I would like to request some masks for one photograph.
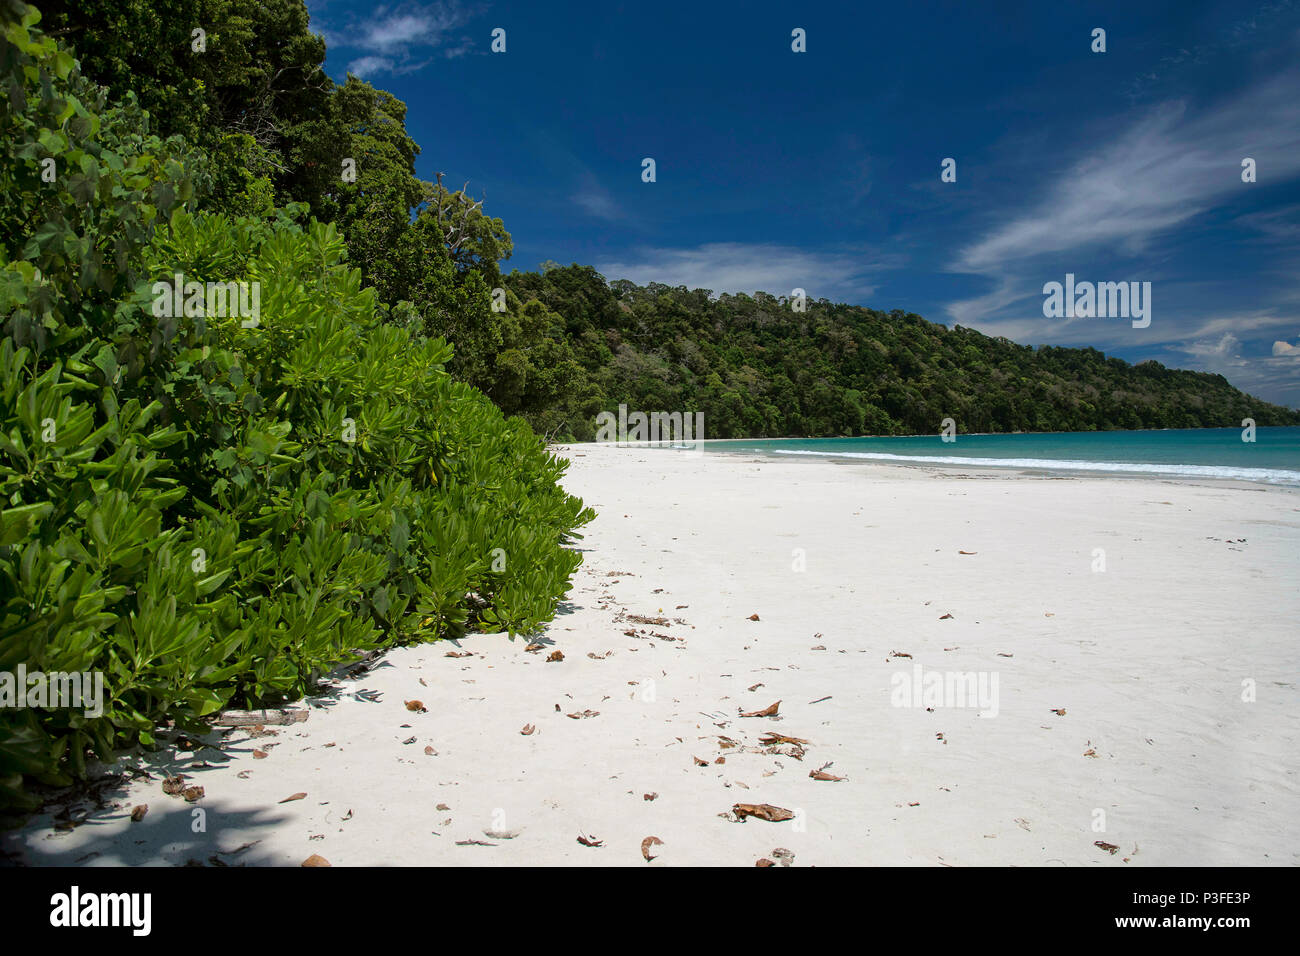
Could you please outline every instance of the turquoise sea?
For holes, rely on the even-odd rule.
[[[725,440],[707,443],[708,451],[757,453],[787,456],[822,457],[961,467],[995,467],[1075,474],[1147,475],[1192,478],[1231,479],[1300,486],[1300,427],[1257,427],[1254,442],[1243,441],[1243,430],[1238,428],[1018,434],[958,434],[955,441],[943,442],[939,436],[812,439]]]

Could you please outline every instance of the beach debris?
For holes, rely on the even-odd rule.
[[[418,678],[419,683],[423,686],[427,687],[428,686],[426,682],[423,678]]]
[[[1053,709],[1050,711],[1060,716],[1066,716],[1066,708],[1060,708],[1058,709]]]
[[[658,626],[670,626],[672,622],[664,617],[653,617],[637,614],[626,615],[626,619],[639,624]]]
[[[751,816],[770,822],[781,822],[794,818],[794,813],[787,809],[768,804],[744,804],[738,803],[732,806],[732,812],[741,823]]]
[[[240,779],[247,779],[251,775],[251,771],[247,770],[243,770],[238,773],[237,776]]]
[[[580,719],[598,716],[600,712],[593,711],[589,709],[587,709],[580,712],[570,713],[565,715],[572,719]]]
[[[186,802],[194,803],[205,796],[204,786],[192,786],[184,789],[181,793]]]
[[[533,653],[544,649],[544,645],[539,643],[530,643],[525,647],[525,651],[528,652]]]
[[[587,847],[598,848],[602,846],[604,841],[594,838],[594,836],[582,835],[577,836],[577,842]]]
[[[184,788],[183,782],[184,778],[184,774],[178,774],[174,776],[165,778],[162,784],[162,789],[165,794],[173,796],[180,794]]]
[[[531,735],[536,731],[535,725],[530,723],[523,726],[520,731],[520,735]]]
[[[1084,752],[1084,756],[1096,758],[1099,756],[1092,745],[1090,739],[1085,743],[1088,749]]]
[[[762,687],[766,685],[760,682],[747,688],[748,692],[753,692]]]
[[[405,707],[408,711],[422,713],[428,712],[421,700],[417,700],[404,701]]]
[[[1055,616],[1055,612],[1045,612],[1044,615],[1046,617],[1051,617]]]
[[[950,613],[945,613],[944,615],[940,616],[939,620],[953,619],[955,616]]]
[[[887,658],[887,660],[894,658],[903,658],[912,659],[912,654],[904,652],[899,652],[895,650],[891,650]]]
[[[696,766],[705,767],[709,765],[707,760],[694,756],[693,757],[694,763]]]
[[[428,756],[438,756],[438,751],[430,745],[426,745],[424,748],[424,754]]]
[[[910,807],[916,807],[920,805],[919,801],[917,802],[909,802],[908,805]]]
[[[774,858],[779,861],[781,866],[786,867],[791,866],[795,857],[795,853],[787,849],[778,847],[773,849],[770,855]]]
[[[765,858],[761,858],[755,862],[755,867],[775,867],[776,863],[769,859]]]
[[[554,650],[546,659],[547,662],[561,662],[564,660],[564,656],[563,652],[559,650]]]
[[[522,831],[521,829],[506,830],[486,829],[482,831],[484,835],[492,839],[505,840],[515,839]]]
[[[1015,818],[1013,822],[1017,823],[1017,826],[1027,832],[1031,832],[1030,828],[1029,821],[1023,818]]]
[[[679,610],[689,608],[689,605],[678,605],[674,608]]]
[[[303,799],[307,796],[307,792],[298,792],[291,795],[278,802],[281,804],[296,801]]]
[[[1095,841],[1094,845],[1110,853],[1112,856],[1116,854],[1119,848],[1117,845],[1112,844],[1102,841]]]
[[[264,759],[269,756],[269,752],[262,749],[254,749],[252,753],[253,759]]]
[[[749,712],[740,711],[740,716],[745,718],[762,717],[769,717],[777,715],[781,701],[779,700],[761,710]]]
[[[714,760],[714,764],[726,764],[726,758],[721,755]]]
[[[810,650],[817,651],[824,651],[828,649],[823,645],[818,645],[810,648]]]
[[[402,745],[410,745],[415,743],[417,739],[416,735],[412,735],[412,736],[402,741]]]
[[[834,775],[826,772],[826,768],[832,766],[832,762],[828,762],[817,769],[809,773],[810,778],[820,781],[824,781],[839,782],[845,780],[846,778]]]
[[[936,739],[945,744],[946,746],[947,741],[943,733],[936,733]]]
[[[456,841],[456,846],[495,846],[498,844],[472,839],[468,839],[466,840]]]
[[[317,854],[312,854],[299,865],[303,867],[331,867],[332,865],[323,857]]]
[[[998,652],[996,656],[1007,658],[1012,658],[1015,656],[1010,653]]]
[[[651,802],[655,800],[660,795],[656,792],[652,792],[643,794],[643,800],[647,802]]]
[[[972,555],[977,554],[977,552],[960,550],[959,549],[958,554],[963,555]]]
[[[760,744],[764,746],[773,746],[781,744],[791,744],[801,746],[810,744],[810,740],[779,734],[772,732],[766,732],[760,739]]]
[[[814,704],[828,700],[833,698],[831,695],[827,695],[827,696],[819,698],[815,700],[809,702],[809,704]]]
[[[759,614],[755,613],[750,615],[747,619],[751,621],[760,621]]]
[[[588,652],[587,655],[589,658],[597,660],[602,660],[606,658],[612,651],[608,651],[603,654],[597,654],[593,652]]]
[[[233,727],[271,725],[286,725],[308,720],[309,712],[306,708],[284,708],[282,709],[262,709],[247,711],[234,710],[221,712],[211,724],[215,727]]]
[[[738,742],[726,736],[718,736],[720,750],[721,749],[729,749],[739,746]]]
[[[474,656],[472,652],[456,652],[448,652],[443,656],[450,658],[466,658]]]
[[[649,862],[657,857],[649,852],[653,846],[658,846],[663,845],[663,841],[655,836],[648,836],[641,842],[641,852],[644,859]]]
[[[134,807],[130,815],[131,822],[139,822],[143,820],[147,813],[149,808],[147,804],[142,804]]]

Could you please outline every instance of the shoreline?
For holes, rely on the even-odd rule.
[[[751,865],[783,848],[797,865],[1037,866],[1300,865],[1300,708],[1296,707],[1294,621],[1300,617],[1300,503],[1292,489],[1246,483],[1255,489],[1148,478],[1031,480],[994,470],[994,482],[902,464],[846,461],[859,469],[800,467],[793,461],[715,454],[672,456],[592,444],[560,447],[572,465],[562,484],[599,513],[579,542],[585,561],[535,653],[497,633],[389,651],[364,673],[305,703],[311,718],[301,724],[227,733],[220,750],[166,751],[132,762],[153,774],[106,788],[82,825],[57,831],[49,813],[0,838],[0,846],[29,864],[296,865],[316,853],[335,865],[645,865],[641,841],[654,835],[651,865]],[[896,696],[929,674],[983,677],[997,707]],[[731,820],[735,804],[770,804],[796,814],[787,822]],[[180,771],[206,792],[194,805],[161,792],[162,776]],[[761,743],[768,733],[800,739],[801,745]],[[740,717],[779,702],[775,717]],[[192,832],[195,808],[205,813],[206,831]],[[129,815],[141,803],[151,808],[138,824]]]

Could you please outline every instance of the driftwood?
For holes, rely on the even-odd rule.
[[[302,708],[284,708],[282,709],[236,710],[222,712],[212,723],[217,727],[237,727],[263,725],[286,725],[308,720],[309,710]]]

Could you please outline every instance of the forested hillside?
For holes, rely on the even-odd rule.
[[[1300,413],[1254,399],[1233,388],[1221,375],[1170,369],[1154,361],[1133,365],[1090,348],[1028,347],[958,326],[951,329],[898,310],[889,313],[820,301],[797,313],[787,301],[763,294],[713,296],[707,291],[616,281],[607,284],[591,267],[572,266],[535,273],[511,273],[505,282],[520,300],[544,303],[554,328],[563,323],[564,337],[580,370],[571,373],[568,394],[557,408],[527,409],[539,427],[587,439],[593,436],[592,414],[623,402],[636,409],[702,411],[709,438],[935,433],[947,416],[964,432],[1049,431],[1237,426],[1248,416],[1261,425],[1300,424]]]

